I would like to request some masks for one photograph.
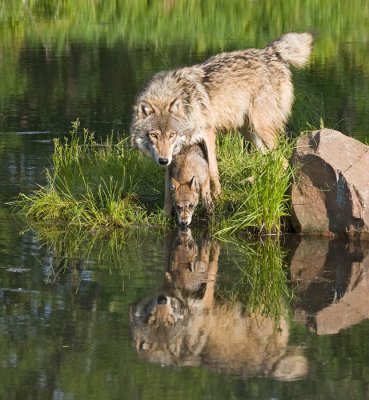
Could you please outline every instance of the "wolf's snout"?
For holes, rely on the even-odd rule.
[[[157,299],[157,304],[159,305],[163,305],[167,304],[167,299],[165,295],[159,295]]]
[[[181,228],[187,228],[188,227],[190,223],[187,221],[182,221],[180,222]]]
[[[158,161],[160,165],[167,165],[169,162],[168,158],[165,158],[159,157]]]

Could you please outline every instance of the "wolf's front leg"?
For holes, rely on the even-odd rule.
[[[172,207],[173,209],[172,200],[170,186],[170,174],[168,166],[166,169],[165,180],[165,192],[164,207],[164,211],[169,217],[172,213]]]
[[[213,212],[214,208],[214,206],[210,192],[210,182],[208,179],[207,181],[201,188],[201,195],[202,201],[207,213],[210,214]]]
[[[210,178],[212,185],[212,196],[215,200],[220,195],[221,191],[221,184],[220,186],[218,167],[216,156],[216,136],[214,131],[208,131],[204,136],[204,140],[207,150],[208,161]]]
[[[214,210],[214,204],[210,195],[210,193],[208,193],[204,196],[203,197],[203,201],[205,209],[208,214],[212,214]]]

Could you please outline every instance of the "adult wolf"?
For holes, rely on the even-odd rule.
[[[275,146],[278,135],[283,129],[291,110],[293,99],[293,85],[291,79],[290,65],[301,67],[306,63],[310,54],[313,39],[311,33],[287,33],[263,49],[250,49],[218,54],[201,64],[155,74],[136,99],[130,128],[131,144],[156,160],[159,164],[166,166],[171,163],[173,155],[181,151],[182,146],[204,141],[207,147],[210,177],[213,186],[212,193],[214,198],[221,192],[215,150],[215,131],[238,129],[260,149],[270,149]],[[168,178],[166,190],[169,191]]]

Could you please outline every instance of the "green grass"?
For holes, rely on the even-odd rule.
[[[72,123],[72,129],[68,138],[54,141],[55,148],[52,158],[53,170],[46,170],[47,185],[38,189],[29,195],[21,194],[19,198],[14,204],[19,214],[30,220],[48,222],[62,222],[72,225],[86,226],[90,228],[102,227],[129,226],[136,224],[165,224],[167,219],[157,204],[162,203],[162,193],[164,186],[164,171],[156,167],[153,161],[136,151],[130,150],[126,138],[113,145],[113,138],[108,138],[103,144],[96,141],[93,134],[84,129],[79,133],[79,121]]]
[[[47,184],[30,194],[21,194],[14,203],[17,213],[31,221],[38,221],[46,223],[63,223],[74,226],[83,226],[90,229],[120,227],[139,225],[151,226],[155,225],[166,226],[175,220],[165,216],[162,210],[164,187],[164,170],[138,151],[130,149],[127,139],[115,140],[111,137],[101,144],[85,129],[80,129],[78,120],[72,124],[70,135],[62,140],[55,140],[55,147],[52,159],[53,168],[46,171]],[[291,168],[284,169],[284,161],[289,158],[294,144],[283,139],[276,150],[262,154],[249,147],[238,133],[220,136],[218,144],[219,165],[223,190],[221,198],[217,202],[214,213],[209,220],[210,229],[219,236],[229,235],[241,231],[264,233],[279,233],[283,229],[282,220],[288,213],[288,200],[287,192],[293,173]],[[200,221],[203,211],[199,206],[195,220]],[[253,176],[253,183],[247,182],[249,176]]]
[[[289,215],[289,198],[287,191],[292,180],[294,171],[290,166],[286,166],[286,162],[291,156],[293,149],[293,141],[281,140],[277,148],[271,152],[261,153],[252,147],[248,148],[241,135],[226,135],[221,137],[218,145],[219,161],[219,166],[223,188],[222,196],[216,207],[215,213],[212,219],[213,228],[218,235],[231,234],[241,230],[268,234],[281,232],[283,218]]]

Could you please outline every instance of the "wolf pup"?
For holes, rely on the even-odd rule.
[[[201,64],[155,74],[136,99],[130,129],[131,145],[138,148],[161,165],[166,166],[172,162],[173,155],[178,154],[183,146],[204,141],[207,147],[209,168],[213,197],[219,196],[220,186],[215,149],[215,131],[238,129],[260,149],[270,149],[275,146],[278,135],[283,129],[291,110],[293,99],[293,89],[290,66],[301,67],[306,63],[310,55],[313,39],[311,33],[287,33],[263,49],[250,49],[218,54]],[[169,204],[165,204],[166,212],[170,208]]]
[[[190,225],[194,211],[201,197],[201,199],[208,214],[213,210],[213,204],[210,192],[210,181],[208,163],[206,157],[206,150],[203,144],[195,144],[182,148],[182,151],[174,156],[172,161],[168,168],[168,174],[171,193],[171,201],[166,198],[166,203],[170,204],[172,208],[168,208],[168,212],[172,213],[173,207],[176,212],[178,221],[181,226],[186,227]]]

